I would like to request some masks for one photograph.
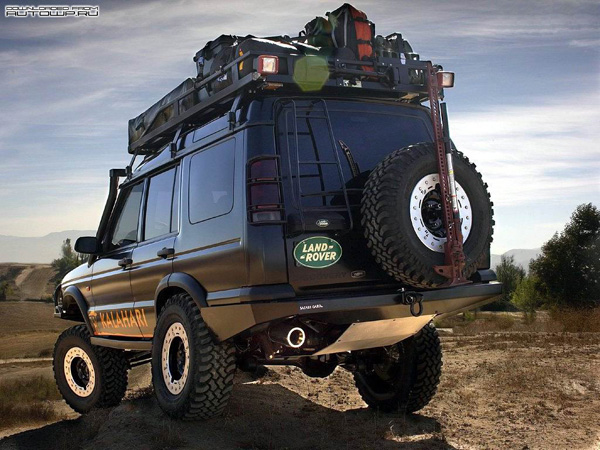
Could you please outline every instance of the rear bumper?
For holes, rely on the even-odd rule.
[[[220,342],[259,325],[293,317],[308,317],[327,323],[343,325],[405,318],[416,321],[421,321],[426,317],[444,317],[482,306],[495,300],[502,292],[502,283],[492,283],[472,284],[450,288],[419,292],[423,297],[423,310],[421,318],[413,317],[408,306],[401,303],[402,294],[392,293],[346,297],[328,297],[304,299],[285,299],[273,301],[257,301],[248,303],[206,307],[202,309],[202,317]]]

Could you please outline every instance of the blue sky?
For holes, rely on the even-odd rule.
[[[232,0],[226,2],[170,1],[100,1],[100,18],[20,19],[0,17],[0,235],[36,236],[67,229],[94,229],[98,223],[107,189],[107,169],[127,164],[127,122],[195,71],[192,57],[206,42],[222,33],[263,35],[294,34],[310,19],[336,8],[341,2],[306,0],[300,2]],[[576,205],[600,199],[600,3],[586,0],[406,1],[355,1],[376,24],[379,35],[400,31],[424,59],[431,59],[456,73],[456,88],[447,92],[451,132],[456,145],[476,163],[490,187],[496,215],[494,254],[513,248],[533,248],[541,245],[565,224]]]

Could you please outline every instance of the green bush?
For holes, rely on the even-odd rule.
[[[557,233],[547,242],[542,246],[542,254],[530,263],[530,271],[536,277],[537,283],[536,287],[549,306],[561,308],[568,307],[581,307],[600,306],[600,211],[592,203],[579,205],[575,210],[565,228],[561,233]],[[527,288],[533,287],[528,284]]]

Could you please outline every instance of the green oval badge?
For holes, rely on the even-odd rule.
[[[306,267],[318,269],[328,267],[338,262],[342,255],[342,248],[338,242],[330,238],[322,236],[316,236],[305,239],[297,244],[293,252],[295,260],[301,265]]]

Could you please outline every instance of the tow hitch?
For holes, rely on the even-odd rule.
[[[463,239],[461,228],[460,214],[457,203],[455,179],[452,160],[453,149],[450,140],[446,104],[439,101],[440,77],[444,77],[447,73],[440,71],[438,67],[428,63],[427,79],[431,116],[434,129],[434,136],[440,184],[444,226],[446,230],[446,242],[444,246],[445,265],[434,266],[435,271],[449,280],[439,287],[455,286],[470,283],[464,276],[463,272],[465,265],[465,256],[463,250]]]
[[[411,291],[407,291],[403,288],[399,290],[400,296],[399,303],[410,306],[410,311],[412,316],[417,317],[421,316],[423,309],[423,305],[422,303],[423,299],[423,295],[420,293]],[[418,305],[418,309],[415,311],[415,305]]]

